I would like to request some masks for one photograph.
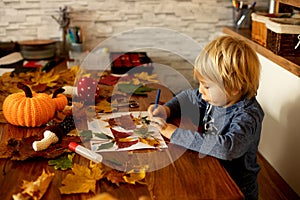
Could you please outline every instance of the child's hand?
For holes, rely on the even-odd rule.
[[[159,117],[165,120],[165,122],[168,117],[169,117],[170,113],[169,108],[166,106],[158,105],[156,109],[155,110],[155,105],[150,105],[148,108],[148,110],[150,121],[152,117]]]
[[[175,125],[167,123],[166,122],[165,120],[159,117],[152,117],[151,120],[151,125],[152,125],[158,129],[162,135],[163,135],[169,139],[170,139],[172,135],[178,127],[175,126]]]

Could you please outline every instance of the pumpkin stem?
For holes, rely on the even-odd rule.
[[[25,93],[26,97],[31,98],[33,97],[32,92],[29,86],[28,86],[24,84],[19,82],[17,85],[18,88],[23,90]]]
[[[58,89],[54,91],[52,98],[56,98],[58,94],[62,93],[66,90],[62,88],[58,88]]]

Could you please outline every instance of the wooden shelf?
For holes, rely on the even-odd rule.
[[[298,0],[276,0],[280,3],[281,3],[293,6],[298,7],[300,7],[300,1]]]
[[[257,53],[258,53],[277,64],[295,75],[299,77],[300,77],[300,58],[298,57],[283,57],[276,54],[257,43],[251,40],[251,30],[249,29],[237,29],[233,27],[223,27],[223,33],[237,37],[241,39],[243,39],[251,46],[255,49]]]

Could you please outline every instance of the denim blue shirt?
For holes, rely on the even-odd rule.
[[[194,123],[198,123],[203,128],[201,133],[181,128],[177,128],[171,137],[170,142],[198,152],[202,154],[213,156],[221,160],[226,168],[233,177],[234,179],[238,179],[248,174],[253,174],[255,177],[260,169],[256,159],[264,114],[262,109],[254,96],[252,99],[243,98],[238,102],[231,106],[226,108],[213,106],[203,100],[201,94],[198,89],[194,90],[190,89],[190,90],[183,91],[168,102],[165,105],[169,107],[171,112],[171,117],[179,117],[183,115],[188,115]]]

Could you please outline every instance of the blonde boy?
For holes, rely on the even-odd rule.
[[[199,82],[199,88],[194,90],[190,89],[180,93],[164,105],[154,109],[153,105],[148,108],[149,114],[154,124],[165,137],[169,138],[171,143],[177,144],[198,152],[202,154],[210,155],[218,158],[223,165],[240,188],[246,199],[258,199],[258,194],[257,175],[260,169],[256,159],[260,137],[262,124],[264,113],[255,96],[259,85],[260,71],[260,65],[258,57],[254,50],[243,41],[230,36],[221,36],[209,43],[201,52],[195,62],[194,75]],[[166,118],[179,117],[187,114],[193,121],[201,126],[203,131],[197,132],[180,128],[166,122]]]

